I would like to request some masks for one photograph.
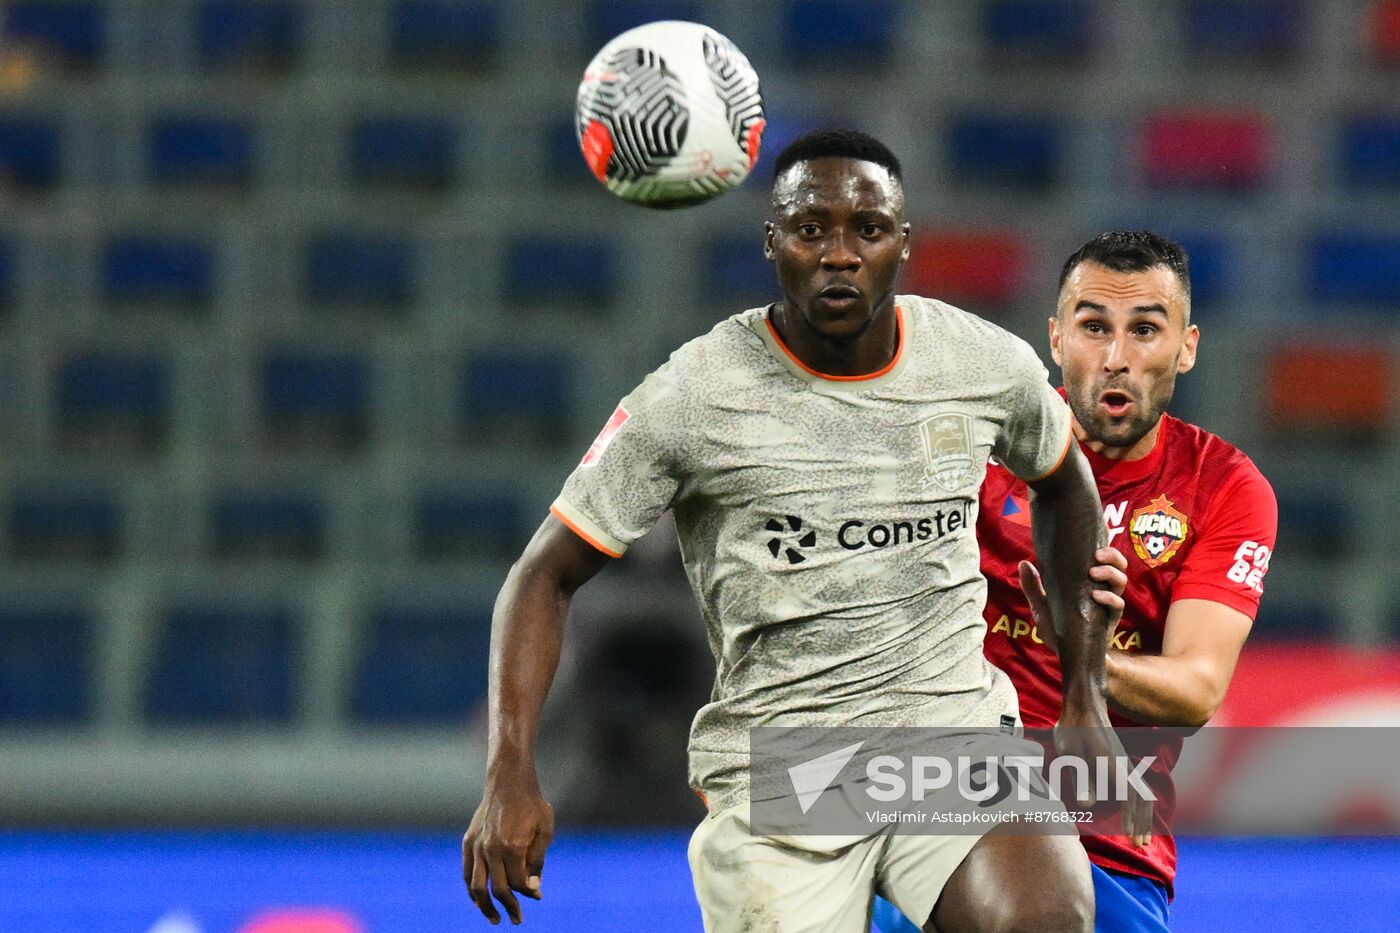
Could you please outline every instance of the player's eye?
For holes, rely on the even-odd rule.
[[[819,235],[820,231],[819,226],[813,223],[805,223],[799,225],[797,229],[799,234],[805,237],[813,237]]]
[[[1105,332],[1103,327],[1098,321],[1086,321],[1082,326],[1088,333],[1097,335]]]
[[[1153,336],[1157,333],[1157,329],[1154,325],[1148,324],[1140,324],[1135,329],[1136,335],[1144,338]]]
[[[881,231],[880,227],[875,224],[864,224],[860,230],[861,236],[867,238],[874,238],[880,235]]]

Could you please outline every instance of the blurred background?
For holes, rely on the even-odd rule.
[[[915,247],[902,288],[947,299],[1017,332],[1042,351],[1060,263],[1102,229],[1153,227],[1190,249],[1201,362],[1179,385],[1174,411],[1244,448],[1274,484],[1282,510],[1277,559],[1223,722],[1343,722],[1363,713],[1400,718],[1400,584],[1384,569],[1400,548],[1397,355],[1400,351],[1400,3],[1395,0],[802,0],[744,5],[710,0],[3,0],[0,4],[0,820],[0,861],[31,881],[0,914],[5,930],[318,931],[443,928],[471,922],[453,851],[479,796],[490,605],[509,565],[617,400],[679,344],[732,313],[778,297],[760,247],[772,153],[809,128],[847,124],[884,138],[903,159]],[[542,929],[698,929],[679,835],[597,835],[581,827],[692,826],[703,811],[685,786],[685,734],[714,670],[666,523],[580,594],[547,718],[540,770],[563,824],[579,828],[557,876],[580,912],[623,859],[672,897],[650,914],[613,890],[618,912],[558,913]],[[755,179],[715,202],[680,212],[654,213],[615,200],[588,174],[576,144],[572,100],[585,63],[616,32],[663,17],[703,21],[734,39],[762,77],[769,123]],[[1206,890],[1261,854],[1202,848],[1191,929],[1293,929],[1254,905],[1217,927],[1236,900]],[[417,829],[408,836],[207,835],[209,827]],[[310,890],[322,852],[346,884]],[[104,883],[73,868],[102,854]],[[264,916],[265,903],[310,906]]]

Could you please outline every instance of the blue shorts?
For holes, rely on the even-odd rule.
[[[1090,865],[1096,901],[1095,933],[1169,933],[1168,921],[1169,917],[1168,900],[1165,887],[1147,878],[1104,870],[1096,865]],[[872,929],[875,933],[919,933],[919,926],[909,921],[889,902],[877,897],[874,905]]]

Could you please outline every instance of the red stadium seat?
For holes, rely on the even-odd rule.
[[[1140,138],[1142,176],[1150,186],[1166,187],[1244,189],[1254,187],[1263,181],[1270,167],[1274,146],[1273,128],[1263,116],[1249,112],[1164,110],[1151,115],[1143,124]]]
[[[1270,419],[1276,428],[1327,432],[1372,432],[1389,421],[1394,414],[1400,390],[1400,366],[1389,348],[1354,345],[1331,346],[1307,343],[1285,346],[1275,351],[1267,367],[1266,396]]]
[[[909,291],[958,303],[968,302],[974,305],[1004,305],[1019,297],[1023,286],[1028,248],[1020,236],[1009,232],[979,232],[943,231],[916,237],[904,275],[904,280]]]
[[[1382,0],[1373,7],[1370,25],[1370,41],[1377,60],[1385,64],[1400,65],[1400,0]]]

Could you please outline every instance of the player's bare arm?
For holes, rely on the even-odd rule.
[[[1200,727],[1210,720],[1221,704],[1253,622],[1246,614],[1226,605],[1206,599],[1182,599],[1173,603],[1167,613],[1161,655],[1135,654],[1111,649],[1106,657],[1107,697],[1111,708],[1147,725]]]
[[[495,604],[490,652],[488,757],[483,798],[464,837],[462,849],[463,875],[474,903],[493,924],[501,920],[497,900],[514,924],[522,921],[516,893],[539,900],[545,853],[553,835],[554,812],[541,793],[534,761],[534,749],[542,707],[558,666],[563,627],[573,593],[610,560],[551,515],[546,519],[508,575]]]
[[[1064,687],[1064,720],[1068,725],[1085,726],[1107,725],[1104,659],[1108,643],[1104,609],[1092,599],[1090,571],[1095,565],[1095,553],[1106,544],[1101,505],[1089,465],[1076,445],[1072,444],[1059,468],[1048,476],[1029,484],[1032,532],[1062,666]]]

